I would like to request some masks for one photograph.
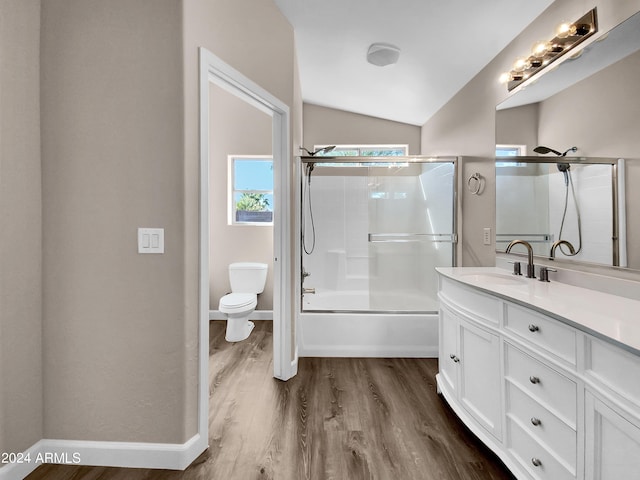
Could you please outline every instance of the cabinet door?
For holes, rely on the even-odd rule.
[[[459,322],[456,316],[441,303],[440,314],[440,323],[439,327],[440,336],[439,359],[439,375],[444,384],[443,387],[447,389],[451,395],[457,396],[459,354],[458,353],[458,328]]]
[[[586,480],[604,480],[640,478],[640,423],[639,419],[625,418],[624,414],[607,405],[591,393],[586,392],[586,419],[585,423],[586,435],[585,447],[586,473]]]
[[[500,340],[498,336],[487,331],[464,320],[460,320],[459,357],[460,390],[459,395],[461,403],[479,423],[499,440],[501,439],[501,399]]]

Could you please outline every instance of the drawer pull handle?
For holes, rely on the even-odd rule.
[[[536,384],[540,383],[540,379],[538,377],[534,376],[530,376],[530,378],[529,379],[532,384]]]
[[[529,331],[531,332],[535,332],[539,331],[539,327],[537,325],[531,324],[528,327]]]
[[[534,426],[538,426],[542,424],[541,420],[535,417],[532,417],[530,421]]]
[[[531,460],[532,464],[536,467],[540,467],[542,464],[541,460],[537,458],[533,457]]]
[[[452,354],[450,354],[450,358],[456,363],[458,363],[460,360],[456,355]]]

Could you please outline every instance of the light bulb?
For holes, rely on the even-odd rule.
[[[513,71],[517,72],[521,72],[529,68],[530,64],[527,58],[522,57],[518,58],[517,58],[513,66]]]
[[[511,76],[510,72],[504,72],[500,75],[499,79],[499,83],[504,84],[511,80]]]
[[[569,36],[571,34],[572,26],[570,23],[564,22],[563,23],[559,25],[556,31],[556,36],[559,38],[565,38]]]
[[[544,57],[549,50],[550,46],[550,43],[546,41],[538,41],[533,45],[532,50],[532,56],[536,58],[540,58]]]

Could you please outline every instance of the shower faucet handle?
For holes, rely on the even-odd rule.
[[[548,267],[542,266],[541,266],[539,270],[539,281],[544,282],[550,282],[548,274],[550,272],[557,272],[557,270]]]
[[[522,274],[521,267],[521,263],[516,261],[509,261],[508,263],[514,264],[513,265],[513,275],[516,275],[521,276]]]

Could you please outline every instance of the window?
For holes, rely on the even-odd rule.
[[[354,156],[370,157],[391,156],[408,156],[408,145],[336,145],[335,149],[327,153],[318,154],[317,156],[339,157]],[[347,167],[360,166],[370,166],[373,164],[363,163],[358,164],[336,163],[324,163],[325,166],[343,166]],[[325,147],[327,145],[315,145],[314,150]],[[376,163],[377,166],[384,166],[392,164]]]
[[[270,156],[229,155],[229,217],[228,224],[233,225],[273,225],[273,160]]]
[[[515,157],[526,156],[526,145],[506,145],[496,145],[495,157]],[[526,164],[521,162],[516,162],[503,161],[499,162],[496,162],[496,167],[504,167],[523,166]]]

